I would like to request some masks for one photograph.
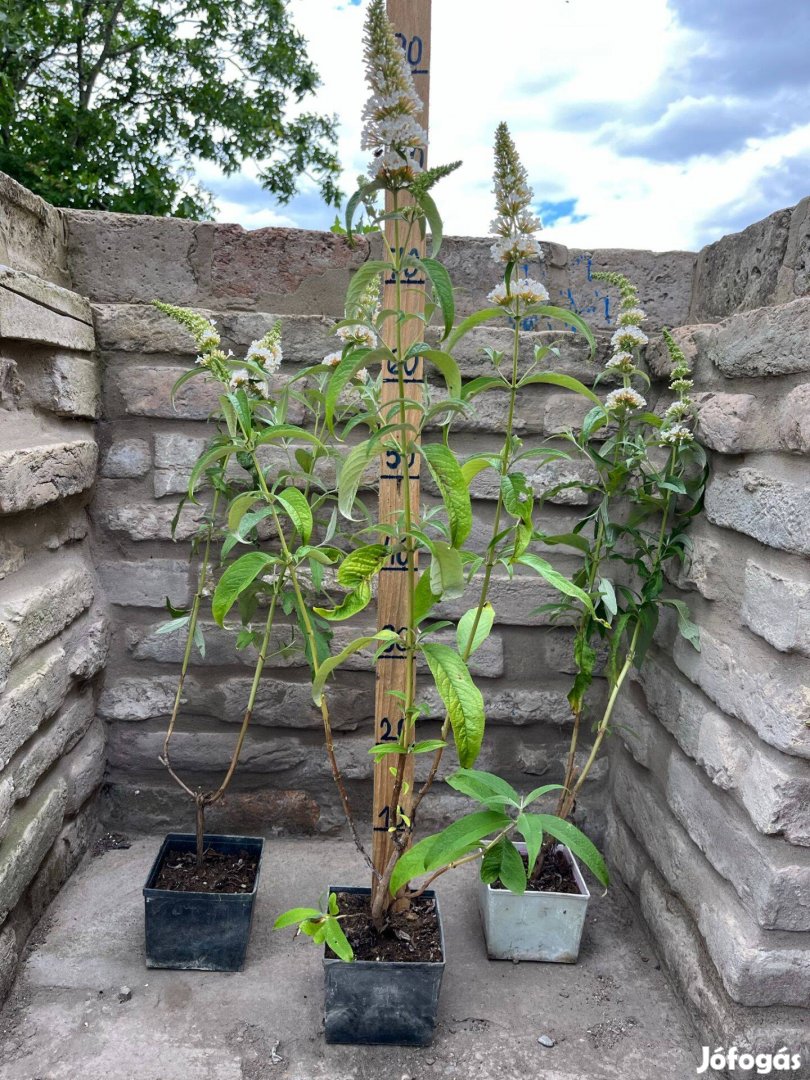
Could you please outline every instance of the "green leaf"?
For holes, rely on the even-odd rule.
[[[394,355],[388,348],[378,348],[373,350],[363,349],[354,349],[344,356],[330,374],[325,396],[325,419],[330,431],[334,431],[334,415],[342,392],[355,376],[360,369],[378,361],[383,362],[395,359]]]
[[[256,447],[281,439],[294,439],[309,442],[323,449],[323,443],[313,434],[295,425],[283,424],[269,426],[255,441]]]
[[[373,544],[358,548],[348,554],[344,559],[337,572],[337,580],[339,584],[347,588],[354,588],[363,583],[373,576],[388,559],[390,552],[390,548],[382,544]]]
[[[354,954],[351,946],[337,918],[332,917],[325,920],[324,925],[326,942],[332,950],[339,958],[345,962],[352,962],[354,959]]]
[[[521,380],[520,387],[531,384],[542,384],[553,385],[568,389],[576,393],[601,407],[602,403],[598,396],[588,387],[575,378],[566,375],[553,372],[543,372],[528,376]]]
[[[414,594],[414,604],[413,615],[414,623],[417,624],[423,620],[429,613],[432,608],[439,600],[440,596],[434,594],[430,586],[430,573],[422,573],[417,583]]]
[[[534,493],[525,476],[519,472],[501,477],[500,488],[504,508],[513,516],[531,525],[534,500]]]
[[[468,610],[459,621],[457,629],[457,641],[459,652],[462,657],[472,655],[489,635],[494,622],[495,610],[490,603],[486,602],[481,609],[474,637],[471,641],[470,636],[478,614],[478,607]]]
[[[606,888],[609,884],[610,879],[608,870],[603,858],[591,840],[574,825],[554,815],[544,814],[533,815],[537,818],[543,830],[568,847],[574,855],[583,862],[600,882]]]
[[[337,655],[329,657],[321,664],[312,684],[312,697],[315,704],[320,707],[326,680],[332,672],[344,662],[347,658],[375,641],[390,642],[399,641],[399,636],[391,630],[382,630],[373,635],[363,636],[352,641]]]
[[[455,318],[455,309],[452,283],[446,268],[434,258],[424,258],[420,260],[431,281],[436,298],[442,311],[444,322],[444,335],[445,339],[451,332]]]
[[[579,600],[591,615],[596,618],[594,607],[589,595],[556,570],[545,560],[535,555],[525,552],[517,561],[532,568],[561,593]],[[596,620],[600,622],[604,620]]]
[[[449,448],[443,444],[428,444],[421,447],[421,452],[438,487],[447,512],[452,544],[456,547],[460,547],[468,536],[472,527],[472,512],[468,484],[455,456]]]
[[[431,560],[429,574],[429,586],[432,593],[438,596],[453,599],[463,595],[465,588],[465,584],[462,559],[457,549],[441,541],[430,541]]]
[[[483,309],[464,319],[447,339],[445,346],[448,352],[452,352],[456,344],[471,330],[485,322],[497,319],[504,319],[509,316],[501,306],[492,308]]]
[[[223,626],[227,614],[242,592],[251,585],[256,578],[271,565],[279,561],[277,557],[268,555],[262,552],[249,552],[228,566],[222,575],[216,587],[212,600],[212,614],[218,625]]]
[[[465,482],[468,486],[475,477],[482,471],[487,468],[499,469],[500,465],[500,458],[493,456],[484,456],[482,455],[473,457],[464,462],[460,467]]]
[[[242,519],[252,504],[257,501],[260,497],[259,493],[251,491],[239,495],[231,502],[228,512],[228,529],[232,532],[236,532]]]
[[[153,633],[160,635],[178,631],[188,625],[190,619],[189,615],[180,616],[160,625]]]
[[[287,487],[277,493],[277,498],[284,506],[295,528],[301,537],[303,543],[308,544],[312,533],[313,525],[312,513],[307,500],[303,493],[294,487]]]
[[[333,608],[314,607],[313,609],[316,614],[330,622],[348,619],[366,608],[372,599],[372,590],[370,584],[366,581],[360,581],[357,587],[345,597],[341,604]]]
[[[445,779],[447,784],[456,790],[482,803],[491,798],[500,798],[506,803],[520,805],[520,797],[516,790],[506,781],[494,774],[480,770],[461,768]]]
[[[552,305],[534,304],[528,306],[523,313],[524,317],[536,315],[546,318],[557,319],[577,329],[585,338],[589,345],[591,357],[595,354],[596,343],[593,333],[585,320],[568,309],[560,308]]]
[[[563,534],[555,534],[551,535],[541,534],[538,537],[545,545],[564,545],[572,547],[586,554],[590,552],[590,545],[586,538],[576,533],[567,533]]]
[[[510,386],[501,376],[482,376],[474,379],[465,384],[460,395],[464,401],[470,401],[481,393],[491,389],[495,389],[506,392],[510,392]]]
[[[414,845],[397,861],[390,884],[390,893],[395,896],[400,888],[412,879],[441,868],[474,850],[485,837],[508,826],[511,818],[499,811],[485,810],[466,815],[437,834],[425,838]]]
[[[532,790],[528,795],[524,797],[523,802],[524,806],[528,806],[538,798],[553,791],[563,790],[563,785],[555,784],[549,784],[540,786]]]
[[[346,229],[347,237],[350,241],[352,237],[353,221],[357,209],[366,197],[381,189],[384,185],[379,181],[372,181],[371,183],[365,184],[358,188],[352,195],[347,203],[345,215]]]
[[[599,584],[598,591],[601,596],[605,608],[613,618],[618,613],[618,604],[614,588],[612,582],[606,578],[601,578]]]
[[[516,822],[516,829],[523,837],[527,847],[528,867],[528,874],[531,875],[541,848],[543,839],[543,827],[536,814],[523,812],[518,815]]]
[[[445,705],[451,722],[460,765],[464,768],[472,768],[480,750],[484,732],[485,716],[483,697],[473,681],[465,663],[459,654],[448,646],[436,643],[422,644],[422,651],[429,666],[439,693]]]
[[[194,494],[198,481],[206,469],[215,462],[231,456],[236,448],[230,444],[212,447],[202,454],[193,467],[188,481],[188,497],[194,500]]]
[[[359,267],[352,277],[346,294],[345,305],[346,318],[355,318],[363,295],[373,280],[383,274],[387,274],[390,270],[390,264],[383,260],[369,260]]]
[[[443,223],[437,207],[432,197],[425,191],[421,191],[418,197],[418,205],[424,214],[429,226],[431,235],[431,255],[433,259],[437,257],[443,241]]]
[[[374,456],[374,450],[368,441],[359,444],[349,452],[343,462],[338,479],[338,505],[340,512],[346,519],[353,520],[352,511],[362,477],[365,470]]]
[[[673,599],[666,599],[661,602],[675,608],[677,614],[678,628],[680,634],[686,640],[699,652],[701,651],[700,628],[690,619],[690,611],[688,605],[682,601]]]
[[[322,913],[318,910],[304,907],[290,909],[279,916],[278,916],[274,923],[274,929],[283,929],[290,926],[298,924],[309,919],[318,919],[322,917]]]
[[[441,739],[429,739],[420,741],[411,745],[408,751],[412,754],[417,754],[433,752],[439,749],[447,746],[446,741]]]
[[[514,894],[521,895],[525,892],[527,881],[526,869],[521,855],[512,842],[505,838],[500,846],[500,866],[498,875],[503,885]]]
[[[419,353],[423,358],[431,363],[441,374],[447,387],[450,397],[454,399],[462,396],[462,381],[460,369],[456,361],[449,353],[440,350],[428,349]]]

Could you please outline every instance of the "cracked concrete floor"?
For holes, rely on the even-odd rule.
[[[688,1080],[702,1059],[697,1038],[659,967],[653,947],[617,890],[591,900],[580,962],[576,966],[487,961],[477,910],[474,869],[468,866],[439,880],[448,952],[436,1042],[428,1049],[325,1046],[322,1035],[322,970],[318,948],[271,928],[275,915],[293,905],[314,903],[327,884],[365,884],[365,868],[350,843],[279,839],[266,842],[260,889],[245,970],[234,974],[151,971],[144,968],[142,886],[160,839],[135,840],[130,848],[87,857],[51,907],[35,933],[19,978],[0,1018],[0,1076],[5,1080],[474,1080],[652,1080]],[[118,991],[123,985],[132,989],[132,999],[119,1004]],[[541,1034],[556,1041],[550,1049],[537,1043]]]

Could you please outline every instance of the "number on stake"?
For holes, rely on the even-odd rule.
[[[391,643],[383,652],[381,655],[392,654],[395,650],[400,653],[406,653],[406,646],[402,641],[397,641]],[[387,624],[383,629],[392,631],[401,635],[407,632],[407,627],[401,627],[398,632],[392,624]]]
[[[378,741],[383,742],[397,742],[401,739],[404,727],[404,717],[400,717],[397,723],[396,734],[394,734],[391,720],[386,716],[381,719],[381,729],[383,733]]]
[[[428,74],[428,69],[418,67],[422,62],[424,47],[423,39],[419,36],[415,35],[409,39],[401,32],[397,32],[395,36],[399,42],[405,53],[408,62],[412,69],[412,74]]]

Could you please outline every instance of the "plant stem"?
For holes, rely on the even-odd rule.
[[[203,593],[206,586],[212,538],[220,492],[215,490],[211,511],[211,518],[208,527],[196,592],[193,599],[191,612],[189,617],[188,632],[181,669],[169,724],[164,738],[162,762],[173,779],[190,797],[196,799],[197,795],[185,784],[172,767],[170,760],[170,744],[178,719],[184,685],[189,666]]]
[[[484,576],[474,620],[462,657],[466,664],[470,656],[482,613],[487,601],[495,560],[495,540],[500,530],[500,523],[503,510],[503,497],[500,483],[499,485],[490,542],[488,546]],[[513,337],[512,374],[510,389],[505,441],[501,459],[500,475],[501,479],[507,475],[511,459],[511,441],[513,432],[519,368],[520,321],[516,316]],[[421,803],[433,785],[443,756],[444,746],[436,750],[427,778],[415,798],[412,809],[412,823]],[[441,740],[446,740],[449,733],[450,719],[446,714],[441,731]]]

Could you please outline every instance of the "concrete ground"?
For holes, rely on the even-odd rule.
[[[446,875],[439,883],[448,953],[436,1040],[430,1049],[326,1046],[322,1034],[323,980],[319,948],[272,928],[273,917],[290,906],[315,903],[327,884],[365,884],[365,868],[351,845],[341,841],[275,839],[266,844],[260,890],[245,970],[237,975],[146,970],[143,958],[143,883],[160,841],[156,838],[135,840],[131,848],[88,857],[53,904],[35,935],[21,974],[0,1018],[0,1076],[5,1080],[475,1080],[688,1080],[702,1060],[699,1045],[657,962],[653,947],[617,890],[592,899],[579,963],[575,966],[487,961],[478,915],[473,867]],[[120,987],[130,987],[132,998],[119,1004]],[[537,1042],[544,1034],[556,1042],[550,1049]]]

